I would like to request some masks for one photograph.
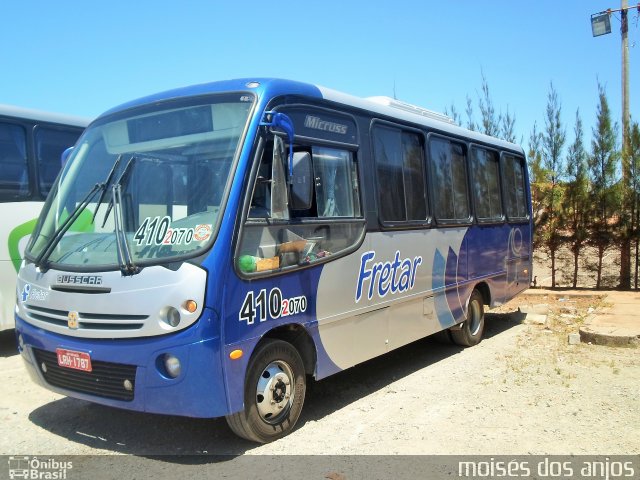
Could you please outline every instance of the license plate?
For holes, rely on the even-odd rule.
[[[91,372],[92,370],[90,355],[87,353],[63,349],[57,349],[56,351],[58,360],[58,364],[60,367],[73,369],[87,372]]]

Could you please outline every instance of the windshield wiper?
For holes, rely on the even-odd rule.
[[[77,206],[73,210],[69,216],[54,232],[51,238],[47,241],[42,250],[35,260],[35,265],[43,272],[48,269],[46,265],[51,254],[62,238],[76,220],[92,200],[96,193],[101,189],[102,192],[92,219],[92,224],[95,219],[98,207],[103,200],[107,189],[121,159],[121,154],[116,160],[105,181],[100,183],[96,183]],[[124,175],[129,169],[134,157],[132,157],[118,180],[118,183],[122,181]]]
[[[140,268],[135,265],[132,258],[129,244],[126,235],[126,231],[124,223],[124,218],[122,208],[121,185],[118,181],[112,188],[112,202],[114,213],[114,226],[119,266],[122,276],[131,276],[140,272]]]
[[[46,265],[51,254],[64,235],[88,205],[99,190],[105,188],[105,183],[96,183],[93,188],[89,191],[78,205],[74,209],[69,216],[55,231],[51,238],[47,241],[42,250],[35,260],[35,265],[43,272],[47,270]]]
[[[97,217],[98,210],[103,201],[112,178],[121,161],[122,155],[121,153],[115,161],[106,179],[103,183],[102,191],[97,203],[92,219],[91,223],[95,223],[96,215]]]
[[[129,160],[119,177],[113,185],[123,185],[125,180],[127,180],[129,174],[131,170],[131,167],[136,159],[134,154]],[[104,228],[110,213],[114,205],[113,199],[112,195],[112,200],[109,204],[102,223],[101,228]],[[111,172],[110,174],[110,175],[114,172]]]

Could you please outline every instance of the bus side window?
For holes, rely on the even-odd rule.
[[[424,163],[424,148],[421,135],[414,132],[388,126],[378,125],[373,129],[374,149],[378,192],[379,216],[382,222],[387,223],[419,222],[423,223],[427,221],[427,192],[425,186]]]
[[[504,187],[505,191],[504,195],[505,199],[507,216],[509,220],[523,220],[528,218],[528,209],[525,186],[525,177],[523,160],[511,155],[505,154],[503,157]]]
[[[313,147],[312,156],[315,183],[317,212],[317,217],[354,217],[359,210],[358,197],[353,195],[355,175],[355,165],[351,158],[351,153],[347,151],[327,148]]]
[[[244,273],[267,271],[277,271],[283,268],[307,265],[345,252],[357,243],[364,228],[360,205],[356,165],[353,153],[346,150],[323,147],[298,147],[294,150],[311,152],[314,189],[311,208],[304,210],[292,210],[287,199],[289,186],[286,180],[286,149],[281,149],[277,144],[273,147],[265,149],[255,181],[249,210],[242,234],[237,260],[238,269]]]
[[[434,209],[436,220],[441,224],[453,224],[469,222],[471,217],[466,168],[466,154],[462,145],[443,138],[433,137],[429,142],[430,163],[432,170],[432,177],[435,205]]]
[[[479,222],[499,222],[503,220],[502,201],[500,187],[500,176],[498,152],[474,146],[471,150],[472,180],[472,191],[474,199],[475,211],[477,218]]]
[[[38,183],[41,195],[46,196],[51,188],[61,168],[61,154],[65,149],[74,145],[80,135],[81,130],[71,130],[52,128],[39,126],[36,130],[35,136],[36,154],[36,158],[38,169]]]
[[[28,175],[26,134],[25,131],[21,126],[5,123],[0,123],[0,195],[5,198],[15,199],[17,197],[23,197],[29,194]]]

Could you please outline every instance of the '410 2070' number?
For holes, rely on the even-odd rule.
[[[280,289],[276,287],[267,292],[266,288],[257,292],[249,291],[245,298],[239,313],[239,321],[246,321],[249,325],[254,323],[256,318],[261,322],[265,322],[268,318],[275,319],[305,312],[307,308],[307,299],[304,295],[290,298],[284,298]]]

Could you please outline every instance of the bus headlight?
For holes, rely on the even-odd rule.
[[[176,308],[172,307],[166,307],[160,312],[160,316],[161,320],[167,324],[172,327],[177,327],[181,321],[181,317],[180,313]]]
[[[164,354],[164,366],[167,374],[172,378],[176,378],[180,375],[181,371],[181,366],[180,362],[178,358],[170,354]]]

